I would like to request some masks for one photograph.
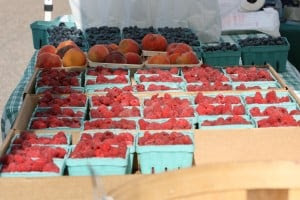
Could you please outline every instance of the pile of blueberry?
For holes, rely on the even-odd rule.
[[[237,51],[238,49],[237,45],[235,44],[231,44],[228,42],[222,42],[217,45],[210,45],[202,46],[202,50],[205,52],[222,51]]]
[[[85,30],[86,36],[87,36],[87,40],[90,46],[92,46],[96,44],[108,44],[112,43],[119,44],[121,37],[120,29],[118,27],[114,27],[103,26],[99,27],[92,27]]]
[[[130,38],[134,40],[140,44],[145,35],[149,33],[157,33],[157,32],[152,26],[147,28],[140,28],[136,26],[131,26],[129,27],[124,27],[123,30],[123,38]]]
[[[191,46],[200,46],[200,43],[197,36],[190,30],[192,29],[178,27],[174,28],[166,27],[161,27],[163,28],[158,28],[158,32],[164,36],[167,39],[168,43],[185,43]]]
[[[286,45],[286,42],[283,37],[274,37],[268,36],[270,37],[263,37],[259,38],[255,37],[249,37],[245,39],[240,40],[238,41],[240,46],[242,47],[251,46],[271,45]]]
[[[67,40],[71,40],[75,42],[80,48],[84,48],[85,44],[85,39],[83,35],[83,32],[75,27],[68,28],[65,24],[66,23],[61,22],[58,26],[54,26],[52,27],[47,29],[49,36],[48,38],[49,44],[53,45],[57,47],[59,44],[59,43]]]

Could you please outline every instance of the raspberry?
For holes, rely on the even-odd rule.
[[[167,72],[165,73],[176,74],[174,75],[178,74],[178,70],[179,72],[178,68],[172,68],[168,70],[164,70],[157,68],[152,68],[148,69],[138,69],[136,73],[139,74],[159,74],[163,73]]]
[[[102,66],[98,66],[95,68],[89,68],[87,71],[87,75],[95,76],[102,75],[128,75],[128,71],[125,69],[115,69],[105,68]]]
[[[192,127],[192,125],[188,120],[184,119],[178,119],[172,118],[162,123],[156,122],[148,122],[143,119],[140,119],[138,122],[141,130],[168,130],[185,129],[191,129]]]
[[[242,81],[246,82],[247,81],[274,81],[274,80],[271,75],[267,70],[263,69],[256,68],[256,66],[255,66],[248,68],[237,66],[233,67],[230,67],[226,68],[226,73],[230,74],[231,77],[233,81]],[[241,86],[241,89],[246,89],[245,87]],[[251,89],[260,89],[255,87]]]
[[[139,79],[141,83],[142,82],[183,82],[183,79],[181,77],[174,75],[173,75],[169,72],[163,71],[156,75],[153,75],[149,76],[141,75]]]
[[[141,145],[175,145],[186,144],[184,145],[192,144],[192,141],[190,137],[181,133],[177,132],[173,132],[169,133],[165,132],[160,132],[152,134],[151,134],[148,132],[146,132],[143,137],[140,137],[139,140],[138,144]]]
[[[222,125],[239,124],[250,124],[252,123],[246,120],[242,117],[237,115],[233,115],[235,116],[225,118],[221,117],[216,120],[206,120],[202,122],[201,126],[215,126]]]
[[[245,99],[247,104],[256,104],[254,103],[263,104],[273,104],[277,103],[290,102],[290,98],[287,96],[281,97],[277,97],[276,93],[275,91],[271,91],[267,93],[265,99],[260,92],[256,92],[254,97],[248,96]]]
[[[230,80],[220,71],[216,69],[215,69],[211,66],[205,65],[201,65],[201,67],[194,67],[188,68],[190,67],[184,67],[182,70],[184,77],[188,83],[203,82],[226,82]]]
[[[119,120],[105,119],[96,119],[98,120],[90,121],[86,121],[84,124],[84,128],[85,130],[96,129],[136,129],[136,122],[133,120],[129,120],[123,119]]]

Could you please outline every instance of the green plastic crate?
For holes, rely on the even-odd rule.
[[[68,158],[66,161],[66,165],[68,168],[68,172],[70,176],[92,176],[89,166],[93,169],[95,175],[122,175],[126,174],[129,156],[129,150],[127,149],[126,157],[124,158],[95,158],[97,157],[91,158]],[[75,146],[72,146],[72,150],[73,150]]]
[[[202,55],[203,63],[206,64],[214,66],[228,66],[239,65],[239,63],[241,55],[241,51],[240,49],[236,51],[220,51],[206,52],[202,51]]]
[[[290,50],[290,45],[287,39],[284,37],[285,42],[286,40],[286,45],[274,45],[270,46],[266,45],[258,46],[252,46],[242,47],[241,50],[241,56],[243,65],[254,65],[252,64],[260,65],[269,64],[278,72],[284,72],[286,69],[286,65],[288,54],[289,48]]]
[[[184,168],[192,167],[194,148],[194,144],[188,145],[147,145],[141,146],[137,143],[136,147],[136,151],[138,155],[138,160],[142,174],[151,174],[152,172],[157,173]],[[182,133],[190,136],[193,142],[192,134],[188,133]],[[143,134],[140,134],[139,137],[143,136]]]

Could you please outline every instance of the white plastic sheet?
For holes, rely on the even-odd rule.
[[[166,26],[173,27],[188,27],[193,29],[202,42],[209,42],[218,41],[221,34],[221,21],[218,0],[140,0],[69,0],[73,16],[76,24],[79,28],[84,29],[96,26],[117,26],[121,28],[128,26],[132,26],[136,25],[140,27],[147,27],[151,26],[158,27],[162,27]]]

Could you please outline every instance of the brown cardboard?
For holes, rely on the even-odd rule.
[[[238,162],[266,160],[270,161],[273,160],[287,160],[300,161],[300,127],[281,127],[279,128],[258,128],[252,129],[230,130],[195,130],[195,153],[194,153],[196,165],[211,163],[230,162]]]

